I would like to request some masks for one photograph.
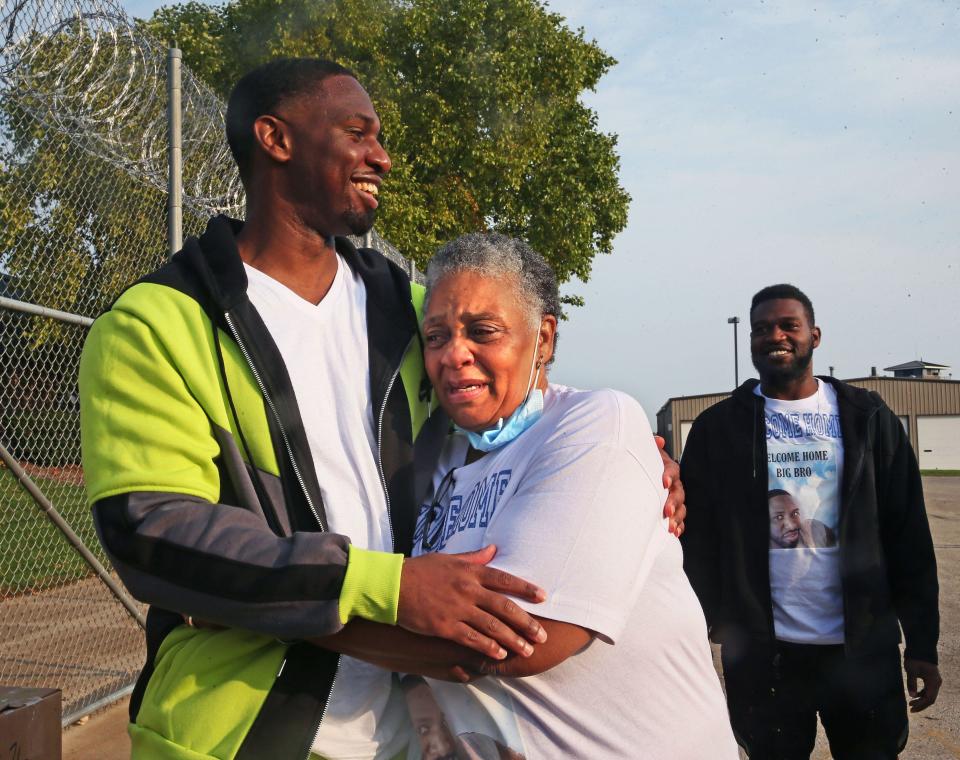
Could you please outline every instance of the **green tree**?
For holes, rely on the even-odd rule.
[[[278,55],[313,55],[335,59],[356,71],[377,104],[394,168],[384,190],[378,229],[404,253],[423,265],[440,243],[465,232],[490,228],[526,239],[550,260],[561,280],[589,278],[593,256],[611,251],[613,237],[625,226],[629,197],[619,183],[615,136],[599,131],[595,113],[579,100],[584,90],[591,90],[615,61],[535,0],[234,0],[218,7],[194,2],[160,8],[144,26],[159,39],[176,41],[193,71],[224,97],[239,74]]]

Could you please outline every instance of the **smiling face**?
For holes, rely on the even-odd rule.
[[[513,278],[490,278],[469,270],[450,273],[432,287],[424,319],[424,357],[426,369],[442,407],[461,428],[479,432],[496,426],[499,419],[509,417],[523,401],[527,393],[535,347],[544,366],[552,355],[556,319],[549,315],[543,317],[538,328],[531,325],[516,295]],[[542,365],[537,387],[546,389],[546,374]]]
[[[770,530],[770,547],[787,549],[796,548],[800,539],[801,516],[799,506],[789,494],[780,494],[769,498]]]
[[[812,352],[820,344],[820,328],[811,325],[806,310],[800,301],[789,298],[761,301],[751,312],[751,358],[764,385],[780,385],[800,379],[807,375],[812,378]]]
[[[287,164],[286,193],[305,224],[323,236],[364,234],[372,227],[378,205],[379,190],[383,176],[390,170],[391,160],[379,141],[380,123],[368,94],[353,77],[338,75],[325,78],[312,94],[292,98],[278,107],[276,116],[260,117],[264,120],[276,119],[275,128],[284,131],[286,153],[279,154]]]

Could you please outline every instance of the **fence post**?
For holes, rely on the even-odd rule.
[[[182,247],[182,121],[181,98],[181,51],[175,47],[170,47],[168,53],[167,77],[168,91],[168,217],[168,248],[170,257]]]
[[[6,465],[42,511],[86,562],[100,579],[128,611],[141,627],[145,628],[146,624],[145,618],[124,590],[114,579],[109,572],[90,551],[20,465],[1,443],[0,446],[0,460]]]
[[[55,309],[45,307],[2,296],[0,296],[0,308],[7,309],[38,316],[51,318],[60,321],[85,327],[91,326],[94,320],[90,318]]]

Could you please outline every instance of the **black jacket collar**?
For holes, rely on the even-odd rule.
[[[197,274],[218,311],[230,311],[245,299],[248,283],[246,273],[236,245],[236,236],[244,226],[242,221],[220,215],[210,219],[204,232],[199,238],[189,238],[180,252],[173,258],[180,259]],[[346,237],[336,237],[335,242],[336,250],[363,281],[369,296],[368,300],[388,320],[403,323],[415,316],[411,305],[409,284],[406,274],[379,252],[372,249],[358,248]]]
[[[367,293],[366,306],[371,399],[378,437],[378,461],[392,507],[389,511],[397,550],[407,550],[412,532],[416,505],[413,499],[412,434],[409,411],[402,384],[396,382],[403,356],[419,332],[408,276],[375,249],[357,249],[349,239],[335,238],[336,250],[363,282]],[[189,268],[194,274],[200,292],[193,294],[217,325],[224,327],[224,314],[229,313],[237,337],[242,340],[276,409],[285,435],[273,426],[273,418],[268,416],[281,470],[288,469],[284,440],[288,443],[321,525],[327,526],[320,485],[313,464],[296,397],[280,352],[247,295],[247,276],[234,239],[243,223],[220,215],[210,220],[201,238],[190,238],[171,263],[173,268]],[[312,529],[315,521],[295,488],[287,494],[287,504],[298,505],[290,515],[294,529]],[[289,470],[282,479],[287,490],[296,482],[295,472]]]
[[[878,408],[882,403],[874,394],[865,389],[842,382],[833,377],[825,376],[817,376],[821,381],[829,383],[833,387],[837,394],[839,402],[844,405],[851,405],[865,412]],[[733,391],[732,397],[740,403],[752,407],[761,397],[756,395],[755,389],[761,382],[755,378],[750,378]]]

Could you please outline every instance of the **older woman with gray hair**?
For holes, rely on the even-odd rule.
[[[547,368],[554,356],[560,307],[556,279],[547,262],[524,242],[496,234],[470,234],[445,245],[430,263],[423,326],[425,366],[440,404],[456,425],[434,476],[432,494],[421,508],[415,535],[415,554],[469,552],[492,544],[497,546],[496,567],[536,581],[547,590],[547,601],[537,605],[516,602],[539,618],[549,637],[528,657],[509,657],[481,668],[488,676],[467,684],[428,679],[453,735],[482,734],[529,758],[734,758],[738,756],[718,678],[713,668],[702,610],[683,572],[681,549],[663,519],[662,463],[643,410],[630,396],[613,390],[581,391],[548,382]]]

